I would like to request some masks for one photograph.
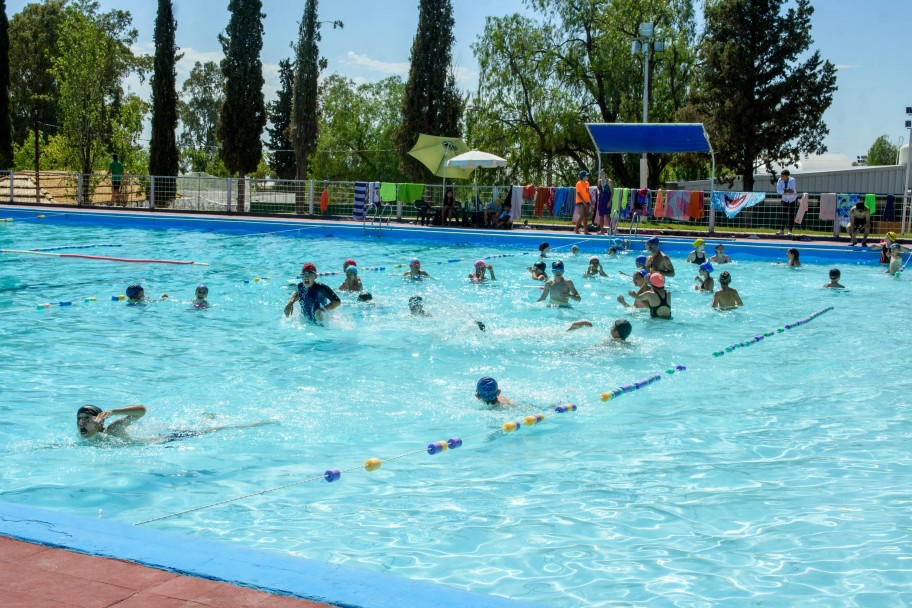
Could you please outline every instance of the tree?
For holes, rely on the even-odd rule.
[[[783,13],[784,0],[715,0],[705,4],[705,37],[700,49],[701,59],[699,85],[693,96],[693,113],[705,123],[715,150],[717,162],[729,167],[742,176],[745,191],[753,190],[755,168],[761,163],[771,174],[773,163],[785,165],[797,162],[802,155],[824,153],[827,147],[822,142],[829,131],[822,119],[825,111],[831,104],[836,87],[836,70],[834,65],[821,59],[819,51],[815,51],[802,60],[812,44],[811,21],[813,10],[809,0],[797,0]]]
[[[315,178],[345,181],[356,181],[365,179],[398,182],[407,179],[398,170],[398,155],[390,147],[391,138],[400,122],[400,106],[405,85],[400,77],[394,76],[378,82],[357,85],[351,80],[335,74],[324,79],[320,84],[319,97],[321,101],[319,135],[317,147],[311,158],[309,173]]]
[[[230,0],[228,7],[231,15],[226,31],[219,36],[225,57],[221,62],[221,70],[224,77],[224,100],[222,104],[216,134],[220,144],[219,155],[229,172],[242,178],[238,187],[238,210],[243,211],[245,207],[244,176],[257,168],[262,154],[261,136],[266,122],[266,114],[262,89],[264,81],[260,56],[263,43],[263,14],[261,0]]]
[[[137,32],[131,26],[130,12],[115,10],[99,13],[97,1],[79,0],[68,5],[65,10],[66,17],[60,30],[58,54],[54,61],[53,72],[59,87],[58,109],[61,125],[60,133],[64,136],[72,167],[87,175],[96,168],[102,156],[110,151],[115,142],[110,139],[115,124],[120,118],[120,109],[111,112],[121,104],[123,78],[133,71],[143,75],[148,68],[148,61],[133,54],[130,47],[136,42]]]
[[[211,169],[217,164],[217,142],[215,131],[224,97],[224,77],[216,62],[201,63],[197,60],[182,86],[181,97],[178,105],[180,121],[183,127],[179,140],[185,168],[195,172],[217,173]]]
[[[6,7],[5,0],[0,0],[0,169],[8,169],[13,167],[13,148],[9,90],[10,84],[9,31],[9,24],[6,14]]]
[[[899,147],[891,143],[887,135],[881,135],[873,143],[867,154],[867,165],[870,166],[896,165],[898,161]]]
[[[294,68],[290,59],[286,59],[279,62],[279,78],[281,87],[278,92],[276,100],[267,104],[267,115],[272,126],[267,126],[266,130],[269,136],[268,145],[271,155],[269,166],[280,180],[290,180],[296,178],[296,164],[291,142],[287,133],[291,120],[293,84],[294,80]]]
[[[152,176],[176,177],[179,169],[179,156],[176,142],[177,114],[176,72],[177,48],[175,41],[175,32],[177,25],[173,15],[172,0],[159,0],[154,33],[155,50],[153,74],[151,79],[152,97],[151,142],[150,147],[149,170]],[[174,180],[163,180],[159,191],[172,198],[176,192]]]
[[[10,99],[14,133],[14,139],[19,142],[24,141],[37,122],[46,125],[57,125],[58,88],[53,69],[54,62],[59,53],[58,36],[65,18],[64,8],[65,0],[45,0],[44,2],[28,4],[9,21],[10,56]]]
[[[693,0],[529,0],[528,5],[539,14],[534,17],[517,14],[501,18],[490,18],[473,49],[481,68],[478,96],[473,99],[466,123],[474,145],[511,155],[510,173],[516,180],[546,183],[575,181],[579,169],[595,170],[597,161],[584,122],[640,122],[642,118],[643,76],[642,53],[631,59],[630,44],[637,36],[638,23],[648,22],[654,25],[657,40],[664,41],[666,48],[660,53],[650,50],[649,121],[654,122],[673,122],[676,111],[685,105],[693,76],[696,32]],[[605,167],[618,184],[637,184],[638,155],[616,154],[604,157]],[[655,187],[672,156],[656,154],[648,156],[650,185]]]
[[[459,125],[463,103],[456,88],[454,73],[451,66],[452,47],[454,42],[453,29],[455,24],[451,0],[419,0],[419,15],[418,24],[411,51],[409,73],[401,108],[402,122],[393,137],[400,159],[400,170],[415,181],[422,181],[429,176],[428,168],[407,154],[421,133],[444,136],[460,136]]]

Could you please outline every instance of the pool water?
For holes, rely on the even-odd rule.
[[[756,255],[728,267],[746,307],[726,314],[710,311],[710,296],[691,291],[696,269],[674,253],[678,276],[670,281],[674,320],[652,320],[615,302],[633,286],[617,270],[632,271],[632,254],[603,260],[609,278],[583,278],[589,252],[605,253],[603,244],[583,243],[583,255],[562,257],[583,299],[568,310],[533,303],[541,292],[525,270],[535,259],[523,249],[296,235],[255,236],[209,232],[12,223],[0,229],[0,248],[21,249],[97,243],[122,244],[78,253],[207,261],[211,266],[170,266],[0,255],[0,447],[5,455],[0,500],[134,523],[298,482],[303,483],[143,525],[555,606],[700,606],[737,605],[900,606],[912,603],[910,438],[908,277],[888,278],[878,266],[840,264],[845,292],[821,289],[831,262],[790,269]],[[360,305],[349,295],[324,328],[282,317],[290,280],[308,260],[324,271],[338,271],[347,257],[387,271],[360,273],[374,305]],[[150,412],[129,431],[139,442],[85,444],[75,431],[75,409],[88,402],[107,408],[143,402]],[[714,359],[710,353],[830,307],[834,309],[800,327]],[[493,410],[474,398],[475,381],[493,375],[516,406]],[[161,443],[141,440],[178,430],[266,421],[277,423]],[[604,404],[599,394],[668,369],[674,363],[689,369]],[[478,287],[465,280],[475,258],[516,253],[492,261],[498,281]],[[434,281],[404,281],[392,267],[418,255]],[[149,297],[170,298],[135,306],[110,299],[140,281]],[[628,347],[605,343],[615,318],[628,318],[634,326]],[[544,423],[508,434],[497,431],[504,422],[545,412]],[[432,456],[423,451],[428,442],[465,437],[463,447]],[[189,303],[198,282],[209,284],[211,309],[194,310]],[[431,318],[411,317],[406,302],[421,294]],[[365,473],[361,464],[371,456],[384,460],[381,470]],[[594,328],[566,333],[571,321],[592,319]],[[578,403],[577,412],[554,415],[554,405]],[[37,303],[73,301],[73,306],[36,310]],[[321,477],[331,467],[345,472],[331,485]],[[321,278],[335,289],[343,277]]]

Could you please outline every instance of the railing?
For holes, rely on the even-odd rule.
[[[353,217],[355,182],[223,178],[204,174],[189,174],[175,177],[123,175],[119,181],[109,174],[82,174],[66,172],[2,171],[0,175],[0,202],[69,206],[227,213],[278,214],[344,219]],[[424,185],[422,202],[430,207],[439,223],[439,211],[445,190],[452,189],[458,204],[458,224],[478,226],[484,223],[485,209],[502,200],[510,190],[510,186],[480,186],[436,183]],[[720,212],[714,214],[714,232],[775,232],[780,228],[781,205],[779,197],[767,195],[766,200],[730,219]],[[607,220],[614,233],[627,232],[628,238],[642,229],[680,229],[706,233],[710,226],[710,196],[706,192],[703,217],[695,220],[683,221],[664,218],[633,216],[632,221],[622,220],[619,226]],[[797,228],[800,233],[835,234],[834,221],[819,219],[820,193],[811,193],[803,223]],[[885,219],[886,195],[877,194],[872,232],[901,231],[902,197],[896,194],[894,204],[895,214],[892,219]],[[382,225],[383,220],[417,221],[418,213],[413,201],[400,201],[377,208],[369,223]],[[521,221],[515,225],[569,225],[574,205],[568,205],[556,216],[534,216],[532,206],[521,205]]]

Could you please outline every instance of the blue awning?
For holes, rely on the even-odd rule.
[[[708,137],[702,124],[656,123],[651,124],[633,123],[587,123],[586,126],[595,145],[600,153],[643,153],[712,152]]]

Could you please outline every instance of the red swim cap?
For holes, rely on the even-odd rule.
[[[315,264],[308,262],[303,265],[302,269],[302,273],[312,272],[316,274],[317,270]]]
[[[352,259],[346,259],[343,264],[344,267],[351,266],[357,266],[356,261]]]

